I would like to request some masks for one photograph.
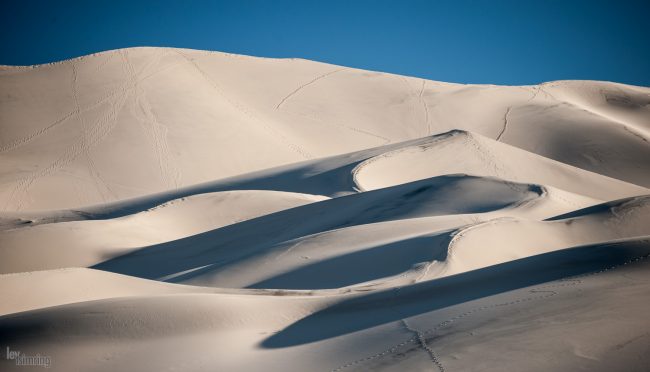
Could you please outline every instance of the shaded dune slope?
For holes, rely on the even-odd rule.
[[[0,68],[0,297],[0,342],[24,353],[52,355],[56,371],[175,370],[199,371],[320,370],[485,370],[643,370],[650,362],[650,323],[646,315],[650,289],[650,89],[608,82],[558,81],[531,86],[459,85],[295,59],[270,59],[173,48],[129,48],[38,66]],[[0,358],[0,370],[13,368],[13,361]]]

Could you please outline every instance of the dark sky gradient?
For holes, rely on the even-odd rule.
[[[403,1],[313,1],[307,0],[285,1],[120,1],[46,1],[2,1],[0,17],[0,64],[21,65],[51,62],[104,50],[135,46],[173,46],[272,57],[298,57],[360,68],[404,74],[437,80],[466,83],[527,84],[563,79],[588,79],[613,81],[650,86],[650,0],[626,1],[577,0]]]

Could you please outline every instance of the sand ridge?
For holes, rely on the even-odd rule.
[[[362,70],[299,59],[274,59],[174,48],[131,48],[104,52],[50,64],[0,69],[0,297],[0,344],[28,355],[48,355],[55,371],[175,370],[192,371],[324,370],[489,370],[643,370],[650,362],[650,323],[645,315],[650,295],[648,260],[650,253],[650,88],[593,81],[554,81],[532,86],[463,85]],[[30,370],[0,357],[1,370]]]

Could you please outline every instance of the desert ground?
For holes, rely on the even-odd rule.
[[[464,85],[375,72],[298,59],[274,59],[174,48],[132,48],[104,52],[40,66],[0,66],[0,370],[43,370],[42,365],[16,365],[22,356],[44,356],[53,371],[649,371],[650,359],[650,88],[598,81],[555,81],[529,86]]]

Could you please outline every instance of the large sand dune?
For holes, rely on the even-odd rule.
[[[105,52],[46,65],[0,68],[0,296],[0,345],[27,355],[47,356],[53,370],[310,371],[396,370],[481,371],[615,370],[644,371],[650,363],[650,283],[650,88],[595,81],[556,81],[533,86],[460,85],[342,67],[298,59],[270,59],[182,49],[136,48]],[[10,359],[0,358],[1,370],[30,370]]]

